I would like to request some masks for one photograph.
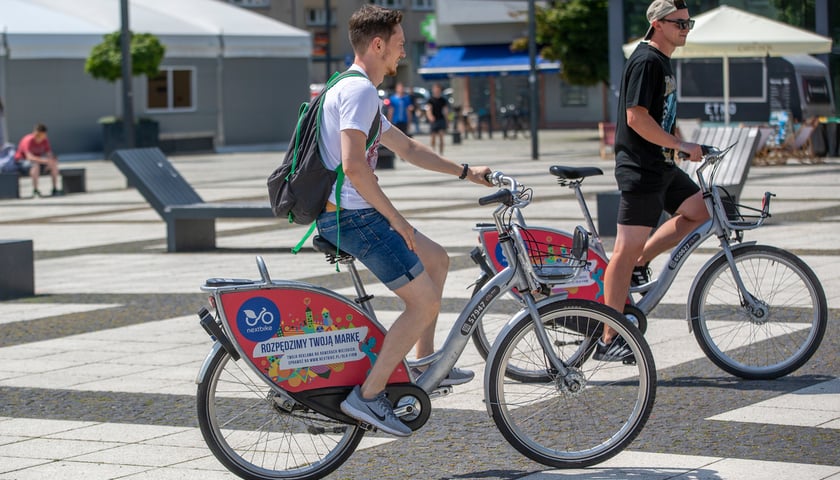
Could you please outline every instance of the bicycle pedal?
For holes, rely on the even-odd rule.
[[[439,386],[429,394],[429,398],[432,399],[443,397],[448,395],[454,392],[453,386]]]
[[[361,420],[358,424],[361,429],[367,432],[371,432],[372,433],[377,431],[377,428],[373,425],[370,424],[366,422],[361,422]]]

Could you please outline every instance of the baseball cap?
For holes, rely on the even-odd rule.
[[[654,0],[648,7],[646,15],[648,20],[651,24],[643,40],[650,40],[654,32],[654,29],[652,25],[653,21],[660,20],[680,9],[686,9],[687,7],[685,0]]]

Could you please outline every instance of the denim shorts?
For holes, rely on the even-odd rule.
[[[387,219],[374,209],[351,210],[345,209],[340,211],[340,228],[336,229],[336,212],[324,212],[317,218],[317,225],[320,236],[334,244],[340,239],[340,249],[352,255],[364,265],[390,290],[395,290],[404,286],[423,272],[424,268],[417,254],[410,250],[401,236],[392,229]]]

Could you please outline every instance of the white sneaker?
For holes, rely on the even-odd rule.
[[[464,384],[473,380],[476,374],[472,371],[455,367],[449,373],[440,383],[439,386],[451,386]],[[424,372],[417,368],[412,368],[413,377],[418,377]]]

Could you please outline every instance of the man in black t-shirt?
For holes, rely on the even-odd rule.
[[[432,97],[428,100],[426,109],[427,113],[427,117],[430,123],[431,143],[432,150],[439,139],[439,153],[442,155],[444,151],[444,142],[447,126],[448,100],[442,96],[442,88],[440,84],[434,84],[432,88]]]
[[[640,285],[650,281],[647,265],[653,258],[676,245],[685,235],[708,219],[708,213],[698,187],[685,172],[675,165],[677,152],[685,152],[691,161],[700,161],[702,153],[699,144],[683,142],[674,134],[676,115],[676,82],[669,58],[677,47],[684,45],[693,24],[684,0],[654,0],[646,11],[650,27],[645,37],[627,61],[621,83],[615,144],[616,160],[615,176],[621,193],[616,241],[611,259],[605,273],[605,304],[619,311],[623,310],[631,282]],[[595,358],[606,360],[630,360],[631,353],[622,339],[611,329],[607,329],[598,343]],[[656,227],[663,210],[671,214],[671,218],[650,235],[651,230]]]

